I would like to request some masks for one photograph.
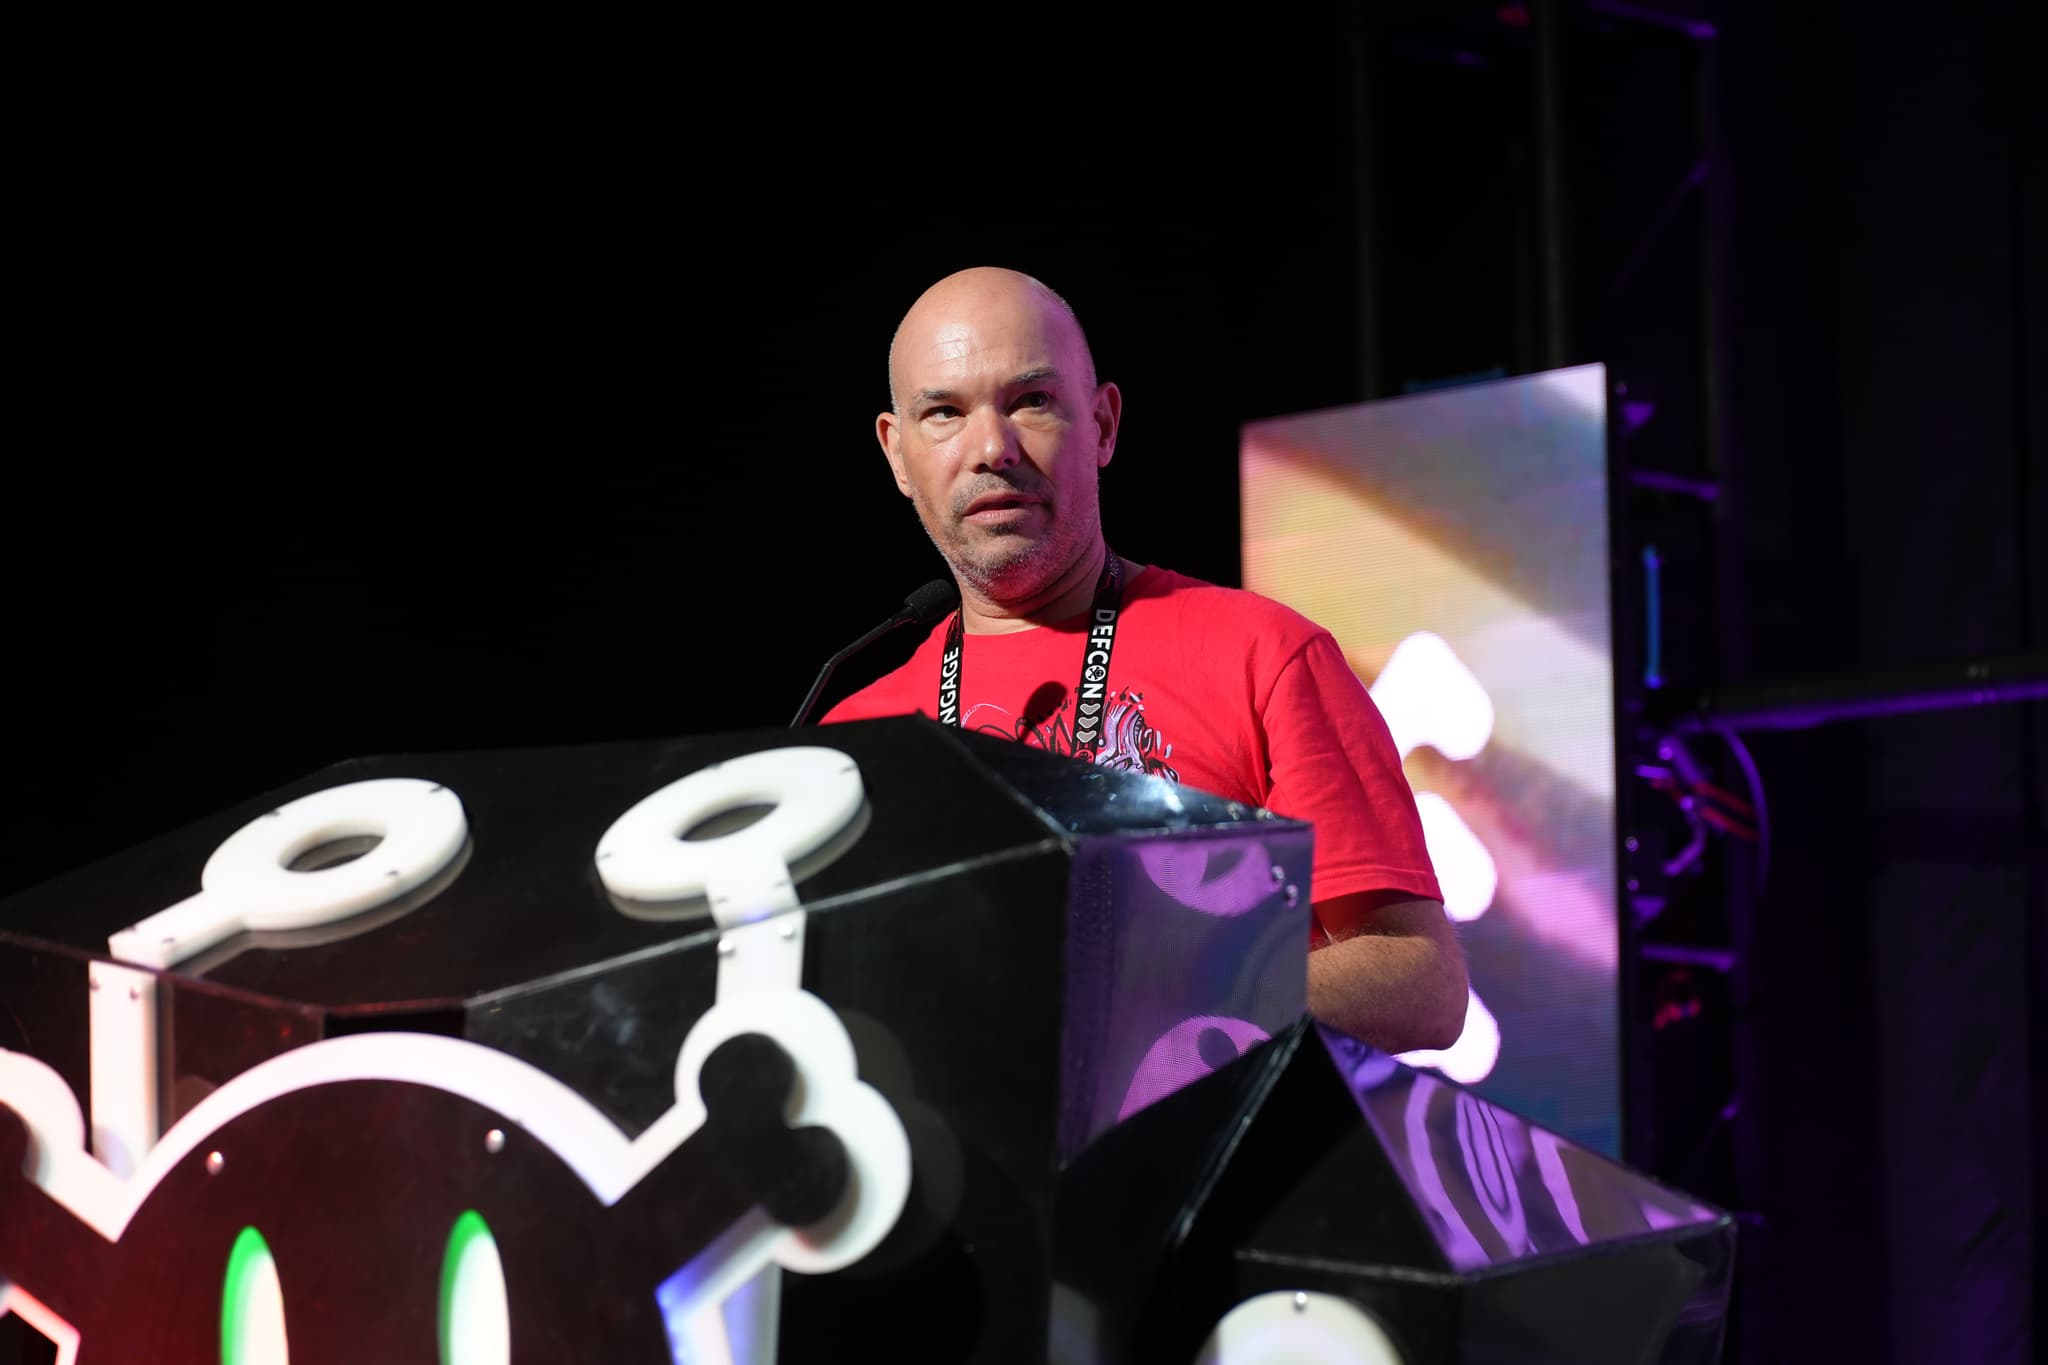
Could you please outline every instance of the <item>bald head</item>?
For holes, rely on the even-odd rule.
[[[891,344],[891,408],[876,418],[876,435],[898,486],[956,575],[968,620],[1024,619],[1049,607],[1065,606],[1070,588],[1085,596],[1103,559],[1097,479],[1113,455],[1121,407],[1118,386],[1097,381],[1088,343],[1070,306],[1044,283],[1014,270],[980,267],[949,275],[926,290],[902,318]]]
[[[984,266],[963,269],[940,280],[923,292],[898,324],[889,348],[889,380],[892,409],[902,413],[906,389],[901,359],[912,351],[948,346],[982,319],[1024,306],[1043,310],[1043,326],[1071,346],[1079,371],[1076,377],[1088,388],[1095,388],[1096,376],[1091,350],[1074,309],[1061,295],[1034,277],[1003,267]]]

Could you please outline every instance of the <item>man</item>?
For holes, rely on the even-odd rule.
[[[832,707],[825,723],[919,712],[1103,764],[1133,767],[1313,825],[1315,938],[1309,958],[1308,1007],[1314,1018],[1389,1052],[1450,1047],[1462,1029],[1468,998],[1464,960],[1427,855],[1415,804],[1385,723],[1329,633],[1278,602],[1111,555],[1099,520],[1098,473],[1113,457],[1122,403],[1117,385],[1098,382],[1088,342],[1070,308],[1043,283],[1014,271],[982,267],[954,273],[926,290],[901,321],[890,350],[891,404],[875,428],[895,478],[957,582],[961,605],[902,666]],[[1084,690],[1107,703],[1091,717],[1076,699]],[[1101,611],[1114,609],[1114,629],[1104,638]]]

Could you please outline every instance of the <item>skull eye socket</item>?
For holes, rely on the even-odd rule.
[[[221,1316],[221,1365],[288,1365],[289,1354],[279,1274],[267,1242],[254,1226],[243,1228],[230,1250],[224,1281]]]
[[[441,1365],[510,1365],[508,1302],[501,1259],[487,1222],[473,1209],[457,1217],[449,1233],[442,1269],[438,1334]]]

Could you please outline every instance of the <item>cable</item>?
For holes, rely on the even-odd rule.
[[[1660,739],[1658,746],[1658,755],[1670,763],[1670,767],[1639,763],[1635,770],[1638,776],[1646,778],[1655,789],[1672,794],[1689,821],[1702,818],[1731,834],[1747,839],[1756,836],[1751,826],[1756,815],[1753,805],[1712,782],[1678,735],[1672,734]]]
[[[1768,877],[1770,847],[1769,836],[1769,819],[1760,774],[1752,755],[1736,730],[1716,728],[1716,732],[1726,743],[1744,772],[1755,814],[1757,871],[1756,892],[1762,894]]]
[[[1663,681],[1661,673],[1661,615],[1659,581],[1660,557],[1655,545],[1646,545],[1641,552],[1645,580],[1644,587],[1646,618],[1646,641],[1644,675],[1644,685],[1651,689],[1661,688]]]
[[[1751,804],[1715,785],[1704,780],[1694,783],[1695,790],[1706,795],[1725,807],[1746,817],[1754,817],[1755,811]]]
[[[1755,841],[1758,837],[1755,830],[1739,821],[1725,815],[1711,806],[1699,808],[1698,813],[1702,821],[1709,823],[1736,837],[1749,841]]]

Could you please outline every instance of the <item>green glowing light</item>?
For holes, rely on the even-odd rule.
[[[489,1226],[476,1210],[467,1210],[456,1219],[450,1231],[441,1274],[438,1334],[441,1365],[506,1365],[510,1356],[503,1267]]]
[[[231,1248],[225,1273],[221,1314],[221,1365],[286,1365],[287,1352],[280,1283],[272,1253],[260,1232],[252,1226],[243,1228]]]

